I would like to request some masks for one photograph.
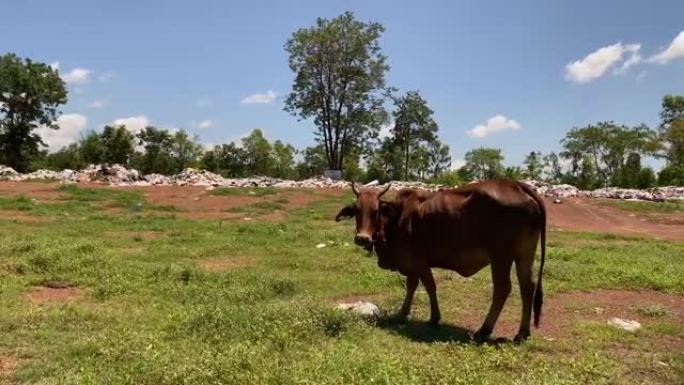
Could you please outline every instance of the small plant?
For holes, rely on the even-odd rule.
[[[639,314],[646,316],[655,318],[658,317],[664,317],[670,315],[670,311],[666,308],[660,305],[650,305],[638,308],[637,310]]]

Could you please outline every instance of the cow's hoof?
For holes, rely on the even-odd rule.
[[[530,337],[530,333],[521,333],[519,332],[514,338],[514,343],[518,344],[522,343]]]

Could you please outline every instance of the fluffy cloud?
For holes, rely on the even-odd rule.
[[[649,61],[654,62],[661,64],[665,64],[675,59],[684,58],[684,31],[681,31],[673,40],[667,48],[659,53],[649,58]]]
[[[55,130],[47,127],[41,127],[37,129],[37,132],[45,143],[47,144],[50,151],[55,151],[76,141],[81,133],[86,128],[87,120],[85,116],[78,114],[64,114],[57,119],[56,123],[59,127],[59,130]]]
[[[94,100],[88,104],[88,107],[97,109],[102,108],[107,105],[107,100]]]
[[[110,124],[115,125],[124,125],[130,131],[134,133],[138,133],[139,132],[146,127],[150,125],[150,121],[145,115],[139,115],[141,116],[136,116],[124,118],[120,118],[115,120]]]
[[[62,79],[68,84],[84,84],[88,82],[93,71],[83,68],[75,68],[67,73],[61,75]]]
[[[608,69],[621,61],[628,54],[632,54],[628,60],[623,65],[625,71],[630,67],[642,61],[638,53],[641,47],[640,44],[630,44],[624,45],[620,42],[612,45],[600,48],[581,59],[568,63],[565,68],[565,79],[579,83],[585,83],[600,77],[605,74]]]
[[[241,104],[264,104],[273,103],[276,99],[276,95],[274,91],[269,90],[264,94],[253,94],[246,97],[241,100]]]
[[[615,74],[622,75],[626,73],[629,69],[630,68],[642,62],[642,58],[638,51],[639,50],[632,52],[630,57],[626,60],[623,62],[622,66],[614,71]]]
[[[501,132],[507,130],[520,130],[520,126],[519,123],[512,119],[509,119],[502,115],[497,115],[487,120],[486,124],[481,124],[466,132],[470,137],[482,138],[495,133]]]
[[[211,120],[204,120],[200,122],[197,125],[198,128],[203,129],[210,128],[215,126],[215,122]]]

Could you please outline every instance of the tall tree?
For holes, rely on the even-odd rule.
[[[451,163],[451,157],[448,145],[444,144],[436,138],[428,144],[427,151],[427,163],[428,177],[433,178],[438,176],[449,170]]]
[[[285,110],[302,119],[313,118],[316,129],[316,139],[323,144],[328,168],[341,171],[346,156],[356,147],[364,148],[371,142],[367,139],[376,137],[380,124],[387,118],[382,105],[385,88],[385,74],[389,68],[379,46],[379,39],[384,29],[380,23],[357,21],[350,11],[330,20],[322,18],[317,19],[315,27],[298,29],[285,44],[285,49],[289,56],[289,66],[295,74],[292,90],[285,102]]]
[[[544,169],[544,165],[543,156],[541,152],[535,152],[533,151],[528,154],[523,162],[525,169],[523,173],[524,177],[534,180],[540,180],[542,173]]]
[[[134,153],[135,143],[135,136],[127,129],[125,125],[120,125],[114,126],[108,125],[105,126],[101,135],[101,139],[103,151],[102,162],[110,164],[120,164],[125,166],[129,165],[131,159]]]
[[[546,175],[546,180],[553,183],[560,183],[563,177],[563,170],[560,164],[559,157],[555,152],[551,152],[546,156],[544,158],[545,167],[547,170]]]
[[[666,157],[669,165],[681,170],[684,172],[684,96],[666,95],[663,99],[662,103],[660,130],[661,137],[666,146]]]
[[[402,149],[403,165],[403,179],[408,180],[410,176],[410,167],[412,155],[412,150],[414,151],[425,143],[430,143],[436,139],[436,134],[438,127],[432,116],[434,112],[427,106],[427,102],[420,95],[417,91],[409,91],[406,95],[395,99],[395,103],[396,109],[393,113],[395,122],[392,132],[394,138],[395,144]]]
[[[318,145],[305,148],[302,152],[303,158],[301,162],[297,164],[296,169],[297,177],[301,179],[322,175],[327,165],[324,149],[322,145]]]
[[[179,172],[189,167],[194,167],[197,163],[203,151],[202,147],[198,142],[198,138],[195,136],[190,136],[185,130],[181,129],[173,134],[171,137],[171,152],[173,163],[173,172]]]
[[[104,149],[100,134],[91,130],[81,136],[79,140],[79,151],[82,159],[85,164],[98,164],[103,163]]]
[[[597,173],[601,184],[617,183],[619,179],[621,170],[625,163],[629,154],[634,153],[642,155],[653,154],[657,147],[657,136],[655,132],[644,125],[631,128],[608,121],[573,129],[567,133],[565,138],[560,141],[565,149],[560,155],[571,160],[574,174],[576,175],[585,156],[589,155],[594,163],[594,169]]]
[[[58,108],[67,102],[67,92],[63,81],[56,70],[43,63],[35,62],[29,59],[21,59],[14,54],[10,53],[0,56],[0,162],[14,168],[18,171],[23,172],[27,170],[29,158],[38,152],[40,147],[45,145],[41,138],[34,130],[42,125],[54,129],[59,129],[55,122],[59,114]]]
[[[169,174],[172,170],[172,161],[170,151],[172,143],[172,138],[168,131],[151,126],[147,126],[137,134],[138,144],[143,147],[143,153],[140,159],[140,163],[134,166],[146,174],[152,173]]]
[[[272,176],[280,178],[292,178],[294,171],[294,157],[296,152],[295,148],[291,145],[278,140],[273,143],[272,149],[273,165]]]
[[[463,175],[468,177],[463,179],[483,180],[494,179],[501,176],[504,170],[503,165],[504,158],[500,149],[488,148],[482,147],[468,151],[465,155],[465,166],[461,169]]]
[[[264,136],[260,129],[254,129],[248,136],[242,139],[242,143],[246,156],[246,166],[248,174],[255,176],[266,176],[270,174],[274,166],[274,161],[272,155],[272,146]]]

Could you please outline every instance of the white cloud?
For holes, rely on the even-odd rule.
[[[633,54],[626,62],[630,62],[624,70],[638,63],[641,59],[638,53],[641,47],[640,44],[630,44],[624,45],[620,42],[612,45],[600,48],[586,56],[582,59],[568,63],[565,68],[565,79],[579,83],[585,83],[595,79],[604,75],[609,68],[621,61],[626,54]]]
[[[456,159],[452,157],[451,168],[451,170],[457,170],[461,168],[466,164],[465,160],[461,159]]]
[[[519,123],[512,119],[509,119],[502,115],[497,115],[487,120],[486,124],[481,124],[466,132],[470,137],[482,138],[495,133],[501,132],[507,130],[520,130],[520,126]]]
[[[108,103],[108,101],[103,99],[99,100],[95,100],[89,103],[88,106],[88,107],[97,109],[105,107]]]
[[[88,82],[93,71],[83,68],[75,68],[69,72],[65,74],[61,75],[62,79],[68,84],[84,84]]]
[[[623,62],[622,66],[614,71],[614,74],[621,75],[625,74],[628,70],[630,68],[642,62],[642,58],[638,51],[639,50],[632,52],[630,57],[626,60]]]
[[[124,118],[120,118],[115,120],[110,124],[115,125],[124,125],[130,132],[137,133],[143,130],[146,126],[150,125],[150,121],[145,115],[139,115],[141,116],[136,116]]]
[[[655,62],[661,64],[665,64],[675,59],[684,58],[684,29],[675,37],[668,47],[659,53],[649,58],[649,62]]]
[[[100,82],[107,82],[114,78],[114,76],[115,76],[113,72],[105,72],[97,77],[97,80]]]
[[[264,104],[273,103],[276,99],[276,95],[274,91],[269,90],[264,94],[253,94],[246,97],[241,100],[241,104]]]
[[[207,108],[213,106],[214,103],[212,99],[207,97],[200,97],[202,98],[198,98],[195,102],[195,105],[200,108]]]
[[[64,114],[57,119],[56,123],[59,127],[59,130],[55,130],[48,127],[41,127],[37,129],[37,132],[45,143],[47,144],[50,151],[55,151],[76,141],[81,133],[85,128],[87,123],[87,119],[84,115],[78,114]]]
[[[211,120],[204,120],[200,122],[197,125],[198,128],[203,129],[210,128],[215,126],[215,122]]]

